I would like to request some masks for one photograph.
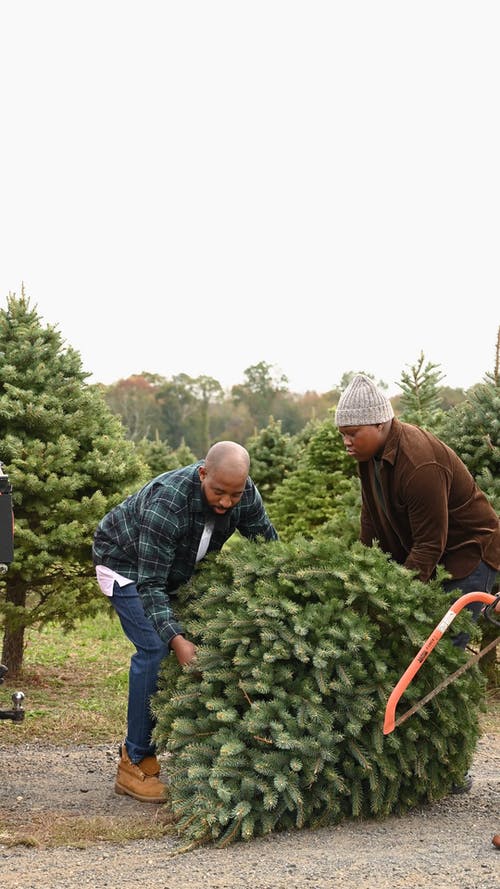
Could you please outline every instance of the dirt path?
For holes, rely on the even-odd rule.
[[[101,818],[125,824],[132,818],[159,820],[164,806],[147,806],[112,792],[118,751],[103,745],[63,748],[35,745],[0,746],[0,885],[6,889],[75,889],[90,885],[95,889],[120,889],[145,885],[159,889],[300,889],[440,889],[497,889],[500,885],[500,852],[492,844],[492,835],[500,832],[500,733],[487,733],[480,740],[473,765],[473,788],[469,794],[448,797],[431,806],[422,807],[405,816],[376,821],[346,823],[316,831],[287,832],[220,850],[207,847],[172,857],[180,845],[173,836],[128,842],[97,842],[86,848],[59,847],[54,849],[9,844],[20,825],[49,824],[60,817]]]

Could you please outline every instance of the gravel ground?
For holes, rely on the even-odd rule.
[[[145,884],[152,889],[300,889],[401,889],[500,889],[500,851],[492,845],[492,836],[500,832],[500,733],[483,734],[472,765],[473,787],[469,794],[453,795],[401,817],[392,816],[381,821],[357,821],[315,831],[286,832],[219,850],[207,846],[179,856],[180,842],[173,837],[117,843],[95,843],[86,849],[59,847],[55,849],[8,845],[8,826],[42,816],[51,819],[56,813],[82,816],[127,817],[136,812],[144,815],[145,805],[113,793],[117,753],[105,745],[82,746],[69,749],[37,745],[0,746],[0,886],[4,889],[73,889],[90,886],[96,889],[124,889]],[[163,807],[147,806],[152,820]]]

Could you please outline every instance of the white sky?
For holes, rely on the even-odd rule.
[[[0,305],[23,285],[45,322],[57,325],[68,345],[78,349],[91,381],[110,383],[134,373],[210,375],[227,387],[243,381],[245,368],[264,360],[288,376],[291,391],[326,391],[339,383],[343,372],[364,370],[387,382],[392,395],[403,372],[421,355],[442,367],[445,385],[468,387],[493,369],[500,316],[500,2],[422,0],[418,2],[281,0],[157,0],[85,0],[0,0]]]

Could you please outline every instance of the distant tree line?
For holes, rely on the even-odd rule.
[[[313,391],[299,394],[290,391],[287,377],[266,361],[262,361],[244,370],[244,381],[225,391],[217,380],[208,376],[192,377],[183,373],[168,378],[149,373],[136,374],[107,386],[99,384],[107,404],[113,413],[121,419],[126,438],[137,443],[145,454],[149,454],[153,442],[159,454],[159,443],[164,443],[163,452],[174,451],[184,446],[198,458],[202,458],[211,444],[218,440],[234,440],[245,444],[272,420],[278,422],[284,435],[296,436],[310,421],[326,419],[337,403],[341,392],[357,370],[346,372],[337,386],[325,393]],[[464,390],[441,387],[436,391],[436,407],[445,411],[464,400]],[[392,399],[397,412],[400,395]],[[441,380],[442,376],[434,369],[435,378]],[[419,363],[422,370],[424,358],[421,354]],[[380,380],[378,384],[387,389],[387,384]],[[411,385],[410,376],[406,374],[407,385]]]

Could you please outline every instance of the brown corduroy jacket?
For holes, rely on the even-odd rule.
[[[394,418],[379,463],[380,490],[376,483],[374,459],[358,464],[362,486],[361,541],[368,546],[377,540],[381,549],[412,571],[424,582],[433,577],[438,564],[442,564],[455,580],[471,574],[481,559],[496,570],[500,570],[500,519],[467,468],[454,451],[429,432]]]

